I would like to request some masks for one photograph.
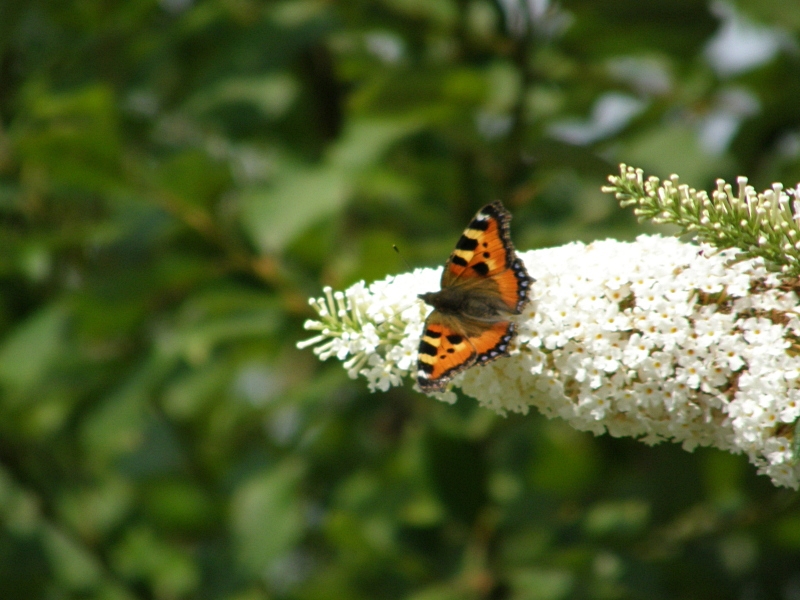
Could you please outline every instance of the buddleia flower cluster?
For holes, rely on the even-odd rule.
[[[681,183],[677,174],[663,181],[653,175],[645,179],[642,170],[621,163],[620,174],[608,177],[610,185],[603,187],[603,191],[614,194],[623,207],[634,206],[634,213],[642,220],[676,225],[700,241],[708,242],[718,248],[737,248],[742,257],[763,257],[768,268],[781,271],[785,276],[797,277],[800,273],[800,184],[794,189],[785,190],[782,184],[774,183],[770,189],[758,193],[745,176],[737,179],[738,192],[734,192],[730,184],[721,179],[717,180],[715,190],[710,194]]]
[[[800,469],[793,447],[794,425],[800,415],[800,322],[796,290],[759,257],[743,260],[736,249],[720,250],[708,244],[692,245],[671,237],[641,236],[632,244],[610,240],[518,253],[534,279],[529,307],[519,319],[519,331],[509,357],[465,371],[454,379],[450,390],[436,395],[444,401],[455,402],[457,389],[494,411],[527,413],[533,406],[547,416],[564,418],[577,429],[638,438],[651,445],[668,439],[682,444],[687,450],[706,445],[744,454],[777,485],[799,487]],[[438,289],[441,269],[421,269],[370,284],[359,283],[342,292],[325,291],[324,297],[310,301],[320,316],[305,325],[319,334],[299,346],[312,346],[321,359],[337,357],[353,378],[364,377],[371,390],[386,390],[415,376],[417,348],[428,309],[416,294]]]
[[[427,309],[417,294],[437,288],[441,273],[431,269],[417,269],[413,273],[394,276],[372,283],[368,288],[362,280],[344,291],[334,291],[329,287],[324,288],[324,297],[310,299],[310,305],[318,312],[319,320],[310,320],[305,323],[305,329],[319,331],[318,335],[297,344],[300,349],[315,345],[314,352],[322,361],[334,357],[341,360],[350,377],[365,376],[371,391],[387,391],[390,387],[401,385],[403,378],[411,372],[416,372],[417,352],[420,340],[421,328]]]

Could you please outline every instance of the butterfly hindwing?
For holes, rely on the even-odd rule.
[[[476,363],[485,364],[508,354],[508,349],[516,330],[514,322],[498,322],[492,324],[477,337],[471,337],[470,340],[477,352]]]
[[[426,322],[419,348],[418,371],[418,381],[420,388],[426,391],[441,389],[454,375],[475,363],[478,354],[474,346],[466,335],[456,330],[448,318],[440,312],[435,310],[429,316]]]
[[[448,323],[448,319],[436,310],[428,317],[419,350],[419,361],[418,384],[423,391],[435,391],[443,389],[452,377],[476,363],[485,364],[507,354],[509,345],[515,332],[514,322],[471,323],[473,331],[469,334],[458,333]]]

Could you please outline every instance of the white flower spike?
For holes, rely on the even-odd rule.
[[[640,438],[650,444],[672,439],[688,450],[704,445],[744,454],[777,485],[799,488],[800,468],[793,449],[794,424],[800,417],[800,324],[797,294],[777,274],[767,271],[761,258],[734,260],[739,251],[683,243],[676,239],[642,235],[631,244],[611,240],[518,253],[535,282],[530,293],[532,302],[518,321],[518,333],[510,356],[485,366],[472,367],[455,378],[449,391],[435,395],[444,401],[455,402],[454,386],[496,412],[526,412],[533,406],[549,417],[562,417],[579,430]],[[353,379],[364,375],[371,390],[388,390],[416,372],[416,350],[428,308],[416,295],[437,289],[442,269],[419,269],[370,284],[358,283],[342,293],[325,289],[325,297],[310,301],[320,316],[305,326],[320,333],[297,346],[312,346],[322,360],[336,355]]]

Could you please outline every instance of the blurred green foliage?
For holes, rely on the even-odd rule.
[[[746,174],[757,187],[800,180],[800,11],[793,2],[740,0],[734,5],[693,0],[574,0],[556,4],[541,0],[283,0],[9,1],[0,8],[0,599],[265,599],[554,600],[565,598],[800,598],[800,513],[793,492],[775,489],[738,456],[590,436],[536,415],[499,417],[465,399],[449,407],[405,388],[371,396],[363,383],[348,381],[340,364],[323,364],[295,347],[309,312],[306,299],[327,284],[338,288],[405,270],[390,246],[397,244],[411,265],[441,264],[468,218],[485,202],[501,198],[514,213],[513,238],[522,249],[611,236],[630,239],[641,230],[598,189],[620,160],[706,188],[717,178]]]

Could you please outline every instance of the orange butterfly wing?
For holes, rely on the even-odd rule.
[[[434,311],[427,319],[419,351],[419,364],[418,384],[424,392],[443,390],[451,378],[474,364],[485,364],[506,354],[510,342],[515,332],[514,322],[501,322],[485,324],[486,328],[476,335],[470,336],[457,332],[458,323],[448,323],[448,319],[438,311]]]
[[[475,364],[485,364],[507,354],[509,345],[515,333],[515,325],[506,315],[520,314],[528,301],[528,290],[532,282],[521,260],[517,258],[509,234],[510,215],[499,201],[484,207],[477,213],[463,233],[445,266],[441,282],[442,292],[422,296],[436,308],[427,319],[419,349],[418,372],[418,385],[424,392],[442,390],[453,376]],[[487,309],[487,316],[480,317],[470,313],[478,304],[477,309]]]
[[[489,278],[496,283],[500,296],[514,314],[520,314],[528,300],[527,292],[532,281],[521,260],[517,258],[509,235],[509,224],[511,216],[501,203],[497,201],[484,207],[476,214],[459,239],[453,252],[446,263],[441,282],[441,288],[464,285],[470,285],[470,279],[484,279]]]
[[[418,369],[418,382],[422,390],[428,391],[441,389],[453,376],[467,368],[476,362],[477,352],[474,346],[466,335],[455,330],[453,325],[458,325],[438,311],[433,311],[426,321],[425,327],[419,348]]]

